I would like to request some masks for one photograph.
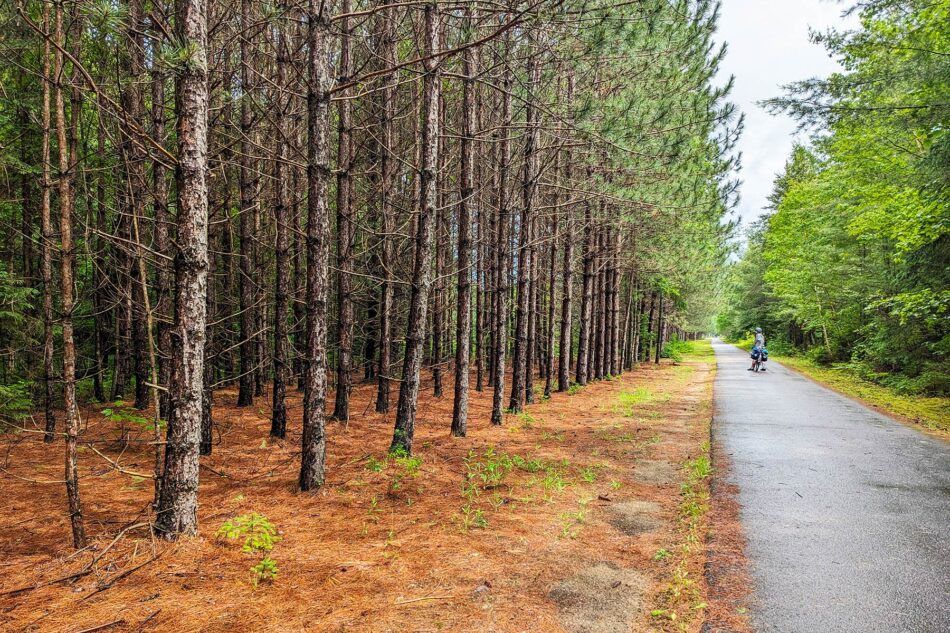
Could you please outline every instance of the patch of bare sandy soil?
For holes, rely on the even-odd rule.
[[[529,406],[525,415],[509,415],[501,428],[489,424],[491,392],[473,393],[468,438],[450,438],[451,396],[435,400],[426,384],[419,408],[414,460],[388,458],[393,416],[373,413],[374,384],[355,388],[350,424],[328,423],[328,465],[326,486],[313,495],[295,491],[299,456],[301,404],[299,394],[291,394],[287,440],[269,439],[269,405],[236,408],[234,390],[215,392],[216,435],[212,456],[202,458],[198,537],[171,544],[154,540],[149,533],[153,453],[149,432],[134,421],[105,417],[100,406],[85,408],[80,456],[81,493],[91,545],[80,553],[71,550],[62,473],[62,444],[45,445],[38,433],[12,432],[1,435],[0,496],[6,503],[0,518],[0,631],[76,632],[81,631],[236,631],[391,632],[415,631],[542,632],[680,630],[699,631],[704,605],[669,598],[683,573],[704,600],[703,556],[683,553],[682,497],[683,464],[699,455],[708,430],[712,359],[702,358],[679,364],[644,365],[619,377]],[[242,552],[241,541],[215,537],[225,520],[263,514],[280,536],[269,555],[279,568],[275,580],[255,583],[252,570],[262,555]],[[654,615],[662,596],[663,609],[683,612],[675,622]],[[625,514],[637,516],[638,529],[624,528]],[[123,468],[122,473],[93,451],[92,447]]]

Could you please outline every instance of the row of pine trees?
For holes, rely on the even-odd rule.
[[[167,539],[197,532],[199,456],[214,450],[215,405],[234,397],[214,390],[233,386],[238,407],[270,405],[273,437],[301,430],[300,491],[316,489],[326,480],[326,419],[350,420],[354,384],[375,385],[375,411],[394,415],[392,452],[411,453],[420,389],[453,394],[452,435],[467,434],[469,392],[492,389],[492,425],[540,397],[619,374],[645,359],[659,359],[664,340],[704,330],[732,225],[724,219],[735,199],[731,150],[740,125],[715,74],[723,52],[713,41],[718,5],[708,0],[458,2],[347,0],[120,0],[16,0],[0,9],[0,117],[2,293],[22,297],[16,327],[0,335],[5,354],[4,385],[27,384],[45,423],[45,439],[66,438],[67,487],[74,545],[85,545],[76,455],[83,441],[79,405],[126,398],[154,421],[156,530]],[[288,391],[303,391],[303,420],[288,418]]]

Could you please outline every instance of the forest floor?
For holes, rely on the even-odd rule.
[[[530,405],[523,415],[509,415],[501,428],[489,425],[491,390],[473,394],[468,438],[450,438],[451,382],[442,400],[431,397],[431,384],[420,399],[414,458],[387,458],[392,418],[372,412],[373,384],[355,388],[349,425],[329,421],[327,483],[313,496],[294,492],[299,460],[300,395],[291,394],[287,440],[269,439],[269,406],[236,409],[233,390],[215,393],[216,434],[213,456],[201,458],[200,536],[169,544],[152,540],[148,530],[151,479],[119,472],[87,447],[81,449],[81,490],[91,546],[77,554],[70,549],[60,445],[44,445],[39,434],[19,433],[7,439],[0,487],[7,508],[0,516],[0,630],[49,631],[555,631],[601,633],[620,631],[697,631],[719,603],[709,599],[704,571],[709,520],[709,430],[715,362],[708,342],[703,341],[679,363],[645,364],[625,375]],[[121,425],[133,426],[113,405],[105,416],[99,407],[84,409],[84,439],[127,471],[151,472],[150,432],[138,427],[124,452],[117,444]],[[229,518],[263,514],[280,536],[269,555],[280,569],[275,580],[256,583],[251,569],[262,556],[242,552],[241,542],[215,536]]]

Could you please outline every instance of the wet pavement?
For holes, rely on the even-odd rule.
[[[754,586],[752,622],[760,633],[950,632],[950,443],[931,437],[823,387],[769,360],[766,373],[746,372],[751,362],[747,352],[717,341],[714,345],[718,366],[715,390],[716,409],[713,434],[732,461],[731,480],[739,486],[740,515],[747,541]]]

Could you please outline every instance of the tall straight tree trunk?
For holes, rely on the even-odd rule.
[[[104,402],[106,397],[104,381],[108,351],[107,340],[109,316],[105,287],[107,282],[106,259],[103,255],[104,241],[99,234],[106,230],[105,169],[96,176],[96,188],[95,203],[97,232],[92,236],[93,260],[93,308],[95,313],[94,324],[95,363],[94,396],[99,402]],[[101,121],[96,123],[97,135],[97,152],[100,159],[106,158],[105,143],[105,131]]]
[[[629,362],[629,367],[632,368],[640,362],[640,349],[642,333],[642,322],[644,317],[645,303],[645,293],[640,290],[639,285],[638,276],[634,275],[634,293],[639,297],[635,299],[636,309],[635,316],[631,325],[633,338],[632,345],[632,350]]]
[[[497,193],[498,215],[496,227],[495,256],[494,332],[492,370],[493,395],[491,421],[492,425],[501,425],[503,421],[503,398],[505,382],[505,356],[507,345],[507,300],[509,291],[508,282],[509,240],[508,234],[509,218],[507,187],[506,183],[510,158],[510,130],[512,122],[511,90],[513,83],[512,71],[505,67],[501,100],[501,121],[500,130],[495,133],[498,156],[497,181]],[[507,38],[503,41],[507,44]]]
[[[614,375],[620,375],[623,370],[621,360],[621,334],[620,311],[621,278],[620,269],[620,251],[622,240],[619,228],[619,212],[614,231],[614,241],[612,249],[612,284],[611,333],[611,346],[610,350],[611,366],[610,372]]]
[[[591,204],[588,200],[585,204],[585,218],[584,233],[585,239],[583,261],[582,294],[577,361],[575,380],[580,385],[586,385],[588,380],[588,360],[590,348],[590,341],[593,289],[594,230]],[[588,168],[588,178],[590,178],[590,172]]]
[[[129,300],[132,328],[132,355],[135,381],[134,406],[143,411],[149,404],[149,391],[148,384],[149,368],[148,347],[146,327],[147,315],[143,314],[143,304],[141,299],[146,291],[139,274],[137,239],[131,229],[144,218],[146,188],[144,148],[135,136],[134,126],[140,125],[145,114],[144,97],[142,87],[144,72],[144,34],[146,30],[143,0],[131,0],[128,4],[129,13],[125,44],[126,66],[127,76],[122,88],[121,101],[127,122],[120,126],[122,133],[122,152],[127,174],[124,210],[128,235],[134,243],[130,247],[136,251],[123,258],[127,266],[123,273],[128,275]]]
[[[596,272],[594,296],[595,300],[592,374],[595,379],[599,380],[604,378],[603,368],[605,323],[605,284],[603,248],[604,240],[604,229],[600,226],[597,237],[597,253],[595,261],[595,268]]]
[[[557,257],[556,257],[559,227],[559,211],[556,204],[557,199],[555,197],[555,212],[551,234],[551,241],[548,256],[549,254],[547,318],[546,342],[545,347],[545,360],[546,364],[544,394],[545,399],[551,397],[553,386],[553,377],[555,369],[554,352],[555,331],[556,281]]]
[[[525,366],[525,402],[529,404],[535,401],[533,380],[536,361],[539,355],[538,347],[539,299],[539,266],[537,250],[535,243],[540,234],[538,218],[534,217],[532,223],[530,253],[531,267],[529,273],[529,293],[528,334],[526,343]]]
[[[256,264],[253,217],[258,201],[258,184],[255,161],[252,157],[256,152],[253,136],[253,117],[251,72],[254,62],[251,39],[252,35],[248,30],[248,25],[254,20],[252,0],[241,0],[241,23],[244,27],[244,33],[240,40],[241,64],[241,91],[240,114],[241,144],[238,179],[240,203],[240,302],[240,354],[241,362],[237,406],[244,407],[253,405],[257,361],[256,354],[256,333],[257,307],[255,303],[255,273]]]
[[[297,390],[303,390],[305,383],[305,368],[304,359],[306,350],[305,303],[305,271],[303,258],[305,249],[301,223],[301,211],[300,206],[301,198],[298,194],[298,189],[301,181],[300,169],[293,165],[291,175],[293,237],[294,241],[293,268],[293,305],[292,309],[294,325],[294,349],[295,355],[294,368],[297,379]],[[295,122],[295,139],[299,128]]]
[[[396,71],[387,74],[382,81],[379,132],[381,149],[379,160],[379,202],[382,221],[382,234],[380,246],[380,261],[382,272],[382,280],[379,293],[378,324],[379,334],[379,356],[377,372],[377,395],[375,405],[376,412],[385,413],[389,411],[390,393],[390,374],[392,343],[392,310],[394,286],[392,277],[393,255],[393,234],[395,230],[395,209],[392,202],[396,162],[393,158],[394,124],[396,113]],[[394,8],[380,10],[381,28],[381,64],[386,68],[393,68],[397,62],[396,37],[396,17]],[[379,0],[380,6],[385,7],[387,0]]]
[[[443,394],[442,367],[444,352],[443,342],[444,334],[445,295],[446,241],[448,231],[446,226],[447,222],[443,201],[442,188],[438,185],[440,178],[437,177],[437,198],[435,228],[435,274],[432,303],[433,307],[431,337],[432,341],[431,356],[431,367],[433,383],[433,396],[440,399]],[[441,162],[436,173],[442,173]],[[444,119],[444,113],[439,114],[440,121]],[[443,144],[440,139],[440,151]],[[445,110],[440,106],[440,111]]]
[[[485,374],[485,339],[488,287],[486,279],[488,272],[486,265],[487,239],[486,215],[482,192],[483,186],[476,191],[473,187],[473,198],[472,203],[477,209],[476,213],[477,233],[475,237],[476,279],[475,333],[476,373],[475,391],[480,392],[484,390]],[[473,86],[474,94],[474,128],[480,131],[482,118],[482,103],[481,92],[477,86]],[[473,147],[473,176],[475,182],[482,183],[483,171],[482,153]]]
[[[354,241],[354,225],[352,203],[352,168],[353,158],[352,135],[352,102],[344,90],[339,101],[338,132],[337,193],[337,237],[338,257],[337,296],[339,345],[336,392],[333,417],[338,421],[345,422],[349,421],[349,401],[352,383],[354,310],[353,306],[351,272]],[[352,70],[350,24],[349,18],[343,18],[342,26],[338,80],[342,85],[349,81]],[[340,0],[340,13],[346,16],[350,11],[350,0]]]
[[[208,261],[205,301],[206,305],[206,318],[204,356],[204,372],[202,384],[202,400],[199,451],[199,455],[210,455],[212,451],[213,417],[213,386],[215,379],[215,373],[214,360],[215,356],[214,343],[214,328],[213,324],[216,319],[217,302],[215,278],[217,271],[217,262],[213,252],[209,252]],[[216,224],[212,210],[209,220],[208,244],[215,244]]]
[[[159,358],[159,384],[168,387],[170,374],[170,364],[169,357],[172,346],[172,305],[173,277],[166,262],[160,262],[157,267],[157,278],[156,291],[157,297],[156,310],[158,322],[157,331]],[[162,255],[169,255],[171,248],[171,219],[168,206],[168,188],[167,171],[161,161],[155,160],[152,168],[153,186],[153,209],[155,225],[155,247]],[[164,145],[165,131],[165,75],[160,64],[155,64],[152,75],[152,134],[155,141]],[[162,419],[167,419],[169,412],[169,402],[167,390],[160,397]],[[164,17],[163,3],[155,2],[153,11]]]
[[[649,362],[652,348],[653,337],[652,333],[653,329],[657,295],[655,291],[650,291],[650,305],[646,327],[642,337],[642,360]]]
[[[657,316],[657,323],[655,345],[654,363],[659,365],[663,341],[664,311],[664,298],[663,293],[661,290],[659,294]]]
[[[327,393],[326,324],[327,312],[329,249],[329,226],[328,187],[331,174],[329,156],[330,77],[331,73],[329,55],[331,22],[328,3],[323,0],[308,0],[308,64],[307,123],[308,129],[307,152],[308,163],[307,178],[308,203],[307,252],[307,340],[301,464],[299,483],[302,492],[322,487],[325,476],[325,408]]]
[[[33,188],[34,175],[22,170],[20,176],[21,208],[21,255],[22,277],[26,286],[34,287],[33,270],[34,261],[33,248],[33,215],[34,211]],[[19,159],[23,165],[31,165],[31,144],[33,137],[28,107],[21,105],[16,108],[16,120],[21,132],[19,143]],[[27,80],[26,75],[21,75],[20,80],[24,85]]]
[[[613,308],[614,286],[613,270],[614,265],[612,248],[613,236],[616,231],[609,225],[604,232],[604,285],[605,289],[604,296],[604,349],[602,361],[603,368],[602,372],[605,377],[612,375],[612,353],[614,342],[613,333],[613,326],[615,315]]]
[[[60,206],[62,319],[61,324],[63,340],[63,386],[64,420],[66,442],[65,461],[65,476],[67,496],[74,548],[80,549],[86,546],[86,537],[83,519],[79,487],[78,452],[79,416],[76,395],[76,352],[73,328],[74,290],[74,268],[75,258],[73,238],[73,180],[63,92],[65,71],[63,48],[65,44],[63,25],[63,4],[61,0],[56,4],[55,21],[55,37],[57,44],[54,56],[55,104],[59,165],[59,197]],[[81,115],[78,108],[72,112],[73,119]]]
[[[455,380],[452,424],[451,431],[454,436],[465,437],[467,425],[469,390],[469,371],[471,336],[471,277],[472,273],[471,206],[474,200],[474,186],[473,171],[475,123],[474,82],[474,50],[470,47],[463,54],[462,137],[460,141],[460,179],[458,229],[458,252]],[[472,7],[467,7],[465,17],[465,31],[470,30],[472,25]]]
[[[520,223],[518,266],[518,298],[512,374],[512,383],[509,409],[515,413],[522,412],[525,402],[525,392],[528,382],[527,375],[533,369],[529,364],[531,359],[528,351],[530,319],[529,310],[531,306],[532,240],[533,213],[536,179],[537,160],[536,156],[538,133],[535,107],[530,97],[526,103],[526,135],[523,165],[522,190],[522,209]],[[528,62],[528,70],[531,86],[537,85],[538,65],[533,55]]]
[[[411,454],[425,337],[426,315],[431,283],[432,225],[437,204],[436,171],[439,161],[438,153],[440,129],[439,106],[441,89],[439,71],[439,60],[432,58],[438,49],[439,35],[439,6],[434,2],[425,5],[423,68],[424,68],[420,142],[419,197],[412,279],[412,285],[406,337],[406,349],[391,451],[401,450]]]
[[[271,436],[279,438],[285,437],[287,421],[286,406],[286,382],[288,377],[289,337],[287,318],[290,288],[290,244],[289,233],[291,198],[288,138],[289,134],[287,121],[289,117],[288,68],[290,61],[290,47],[287,40],[288,5],[283,1],[279,6],[278,24],[276,30],[276,54],[277,58],[276,97],[277,112],[276,123],[276,157],[274,165],[274,185],[276,189],[274,216],[276,235],[275,243],[276,277],[275,297],[273,374]]]
[[[562,294],[558,378],[558,392],[566,392],[570,387],[570,367],[572,351],[572,318],[573,296],[572,268],[573,252],[573,225],[570,210],[565,215],[565,221],[567,225],[563,232]],[[569,187],[571,179],[571,156],[569,151],[565,157],[564,172],[563,176],[565,187]]]
[[[624,314],[622,328],[621,352],[618,361],[623,372],[630,367],[630,360],[632,352],[632,345],[633,339],[631,326],[635,317],[634,311],[636,306],[634,300],[633,282],[632,278],[627,280],[626,287],[626,297],[624,301]],[[623,275],[620,274],[621,284],[623,286]]]
[[[178,191],[177,219],[178,229],[175,269],[176,283],[174,345],[169,393],[172,413],[168,424],[164,476],[157,510],[156,529],[163,538],[174,541],[179,535],[197,534],[197,499],[199,472],[198,463],[202,410],[206,316],[206,292],[208,261],[208,112],[209,100],[208,79],[207,0],[176,0],[176,38],[191,51],[189,62],[177,68],[176,95],[178,163],[177,171]]]
[[[42,70],[43,75],[42,92],[42,150],[41,213],[41,273],[43,285],[43,319],[44,325],[43,374],[45,422],[45,432],[44,441],[50,443],[55,440],[55,419],[53,389],[54,371],[53,284],[52,259],[53,231],[51,208],[51,154],[50,147],[51,123],[50,86],[53,79],[50,66],[50,41],[44,40]],[[50,31],[49,4],[43,3],[43,26],[45,33]]]

